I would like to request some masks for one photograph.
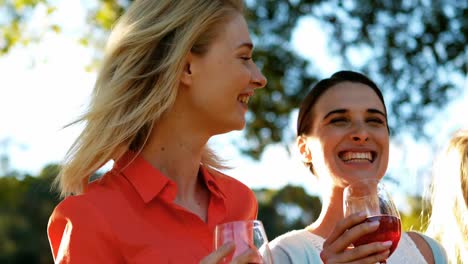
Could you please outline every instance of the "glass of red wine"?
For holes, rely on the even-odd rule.
[[[344,215],[347,216],[359,212],[364,212],[368,215],[365,221],[369,222],[374,221],[380,221],[380,224],[377,230],[361,237],[357,240],[353,242],[353,246],[357,246],[374,242],[379,242],[392,241],[392,245],[390,249],[390,255],[393,253],[397,246],[401,236],[401,225],[400,216],[391,197],[385,188],[384,184],[374,179],[367,179],[354,182],[349,185],[344,189],[343,198]]]

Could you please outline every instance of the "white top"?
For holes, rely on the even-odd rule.
[[[320,253],[322,250],[325,239],[310,232],[304,229],[299,230],[294,230],[284,234],[276,238],[269,244],[272,254],[273,262],[276,263],[286,264],[291,263],[295,264],[318,263],[323,263],[320,258]],[[424,258],[411,238],[406,233],[402,233],[402,235],[396,250],[387,261],[387,264],[427,264]]]

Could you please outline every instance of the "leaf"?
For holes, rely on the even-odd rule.
[[[53,31],[58,34],[59,33],[61,33],[61,27],[58,25],[55,24],[50,26],[52,30]]]

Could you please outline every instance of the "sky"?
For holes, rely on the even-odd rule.
[[[84,71],[94,55],[93,50],[77,43],[86,25],[85,18],[85,10],[80,1],[59,1],[56,13],[50,17],[45,16],[45,9],[40,8],[33,14],[32,23],[27,27],[28,31],[42,34],[42,41],[36,44],[31,44],[26,47],[18,46],[5,56],[0,58],[0,154],[9,153],[11,169],[36,175],[46,164],[60,162],[71,144],[79,133],[80,127],[61,128],[75,119],[85,108],[97,73]],[[309,193],[318,194],[317,182],[300,161],[299,155],[293,141],[289,147],[291,155],[286,152],[284,147],[277,145],[269,146],[259,161],[254,161],[240,154],[232,143],[232,139],[242,138],[242,132],[235,132],[214,137],[209,143],[235,168],[225,172],[253,188],[280,188],[288,184],[303,186]],[[463,127],[468,128],[468,121],[459,113],[468,113],[468,91],[455,100],[445,109],[441,109],[429,124],[437,132],[430,144],[416,141],[409,137],[391,142],[389,171],[401,182],[401,186],[393,186],[397,197],[402,205],[404,195],[417,193],[420,186],[427,184],[431,165],[436,150],[446,142],[450,134],[455,130]],[[301,20],[293,36],[292,44],[298,53],[309,59],[320,63],[319,74],[324,78],[339,69],[339,60],[330,55],[327,50],[327,40],[314,18],[306,18]],[[44,32],[43,27],[55,23],[62,25],[62,31],[59,35],[52,32]],[[461,84],[467,91],[467,79]],[[295,127],[294,120],[291,126]]]

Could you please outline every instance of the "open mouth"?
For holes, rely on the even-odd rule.
[[[251,96],[246,94],[242,94],[238,96],[237,100],[242,103],[246,105],[248,104],[250,97]]]
[[[375,159],[377,155],[378,154],[374,151],[356,152],[347,151],[343,151],[338,154],[340,159],[346,163],[351,162],[368,162],[372,163]]]

